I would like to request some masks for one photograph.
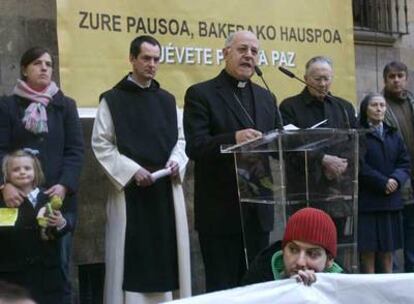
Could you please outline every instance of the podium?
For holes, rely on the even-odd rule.
[[[231,146],[227,145],[221,147],[221,153],[233,153],[236,172],[245,254],[245,261],[247,265],[251,262],[258,250],[249,249],[251,244],[256,241],[251,239],[250,227],[261,227],[270,232],[269,243],[282,239],[285,226],[289,216],[299,209],[306,207],[312,207],[324,210],[330,215],[336,224],[338,235],[338,253],[336,259],[349,273],[358,272],[357,235],[358,170],[359,148],[359,131],[354,129],[327,129],[320,128],[300,130],[275,130],[265,134],[261,138]],[[325,155],[335,156],[346,160],[347,165],[345,172],[334,174],[321,161]]]

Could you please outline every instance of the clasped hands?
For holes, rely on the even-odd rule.
[[[322,159],[322,164],[325,175],[329,180],[331,180],[340,176],[346,171],[348,164],[348,162],[346,158],[342,158],[334,155],[325,154]]]
[[[306,286],[309,286],[315,282],[316,282],[316,274],[314,270],[310,269],[305,269],[301,270],[298,270],[296,276],[295,274],[292,278],[296,279],[296,282],[301,283],[302,283]]]
[[[385,192],[387,195],[392,193],[396,191],[398,188],[398,182],[393,178],[389,178],[386,185]]]

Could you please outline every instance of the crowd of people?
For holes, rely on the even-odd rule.
[[[294,277],[299,282],[309,286],[315,282],[317,272],[341,273],[348,271],[334,259],[337,253],[337,228],[330,215],[316,208],[301,208],[288,219],[282,241],[268,244],[274,223],[273,206],[260,204],[240,204],[233,156],[220,153],[221,144],[239,144],[256,138],[283,125],[292,124],[299,128],[308,128],[324,120],[324,128],[345,129],[357,128],[366,129],[361,142],[358,213],[358,247],[361,273],[393,272],[393,252],[404,248],[404,270],[411,273],[414,268],[414,202],[411,183],[414,172],[409,160],[414,158],[414,96],[407,90],[408,67],[399,61],[391,62],[384,67],[384,91],[369,94],[361,101],[358,116],[350,102],[330,93],[334,75],[333,62],[326,56],[315,56],[306,63],[304,79],[307,84],[300,93],[281,102],[278,109],[275,96],[252,81],[260,49],[257,37],[250,31],[240,31],[228,35],[223,48],[225,67],[212,79],[193,85],[186,91],[183,115],[176,105],[175,98],[155,80],[159,65],[161,46],[153,36],[139,36],[131,42],[129,56],[131,71],[112,88],[101,94],[92,133],[92,148],[97,160],[110,181],[106,209],[105,283],[102,300],[108,304],[157,303],[191,296],[190,245],[182,184],[188,159],[194,161],[194,214],[205,271],[206,292],[210,292],[258,282]],[[13,223],[0,228],[0,282],[0,298],[22,299],[22,303],[71,303],[69,272],[71,236],[75,228],[78,183],[83,161],[84,147],[81,126],[75,102],[64,94],[52,80],[53,60],[48,50],[35,46],[24,53],[20,62],[21,76],[10,95],[0,99],[0,160],[2,164],[0,212],[12,211]],[[350,161],[338,152],[321,153],[314,160],[324,179],[331,180],[344,174]],[[14,285],[25,287],[33,300],[23,291]]]

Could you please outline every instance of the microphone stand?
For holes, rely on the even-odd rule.
[[[276,97],[273,95],[263,76],[263,73],[260,68],[256,65],[254,68],[256,73],[260,79],[261,79],[270,95],[273,100],[274,98],[274,100],[276,107],[276,113],[278,121],[277,125],[277,129],[278,129],[281,131],[283,131],[283,120],[278,106]]]

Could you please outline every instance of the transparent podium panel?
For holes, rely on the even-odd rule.
[[[221,153],[233,153],[237,175],[237,180],[244,241],[246,254],[246,262],[251,261],[258,252],[274,242],[282,239],[287,219],[296,211],[305,207],[312,207],[324,210],[330,215],[336,224],[338,236],[338,254],[336,260],[349,272],[358,272],[357,243],[357,215],[359,131],[351,129],[305,129],[307,130],[283,131],[275,130],[265,134],[262,138],[231,146],[222,146]],[[264,239],[262,231],[269,231],[269,239],[264,233]]]

